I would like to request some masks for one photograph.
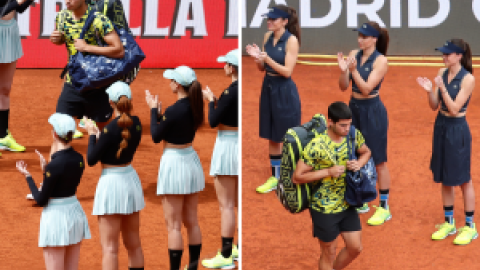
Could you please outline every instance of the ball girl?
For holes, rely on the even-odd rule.
[[[438,230],[432,234],[432,240],[441,240],[456,233],[455,221],[453,217],[454,201],[454,186],[460,186],[463,194],[465,213],[465,226],[460,228],[460,232],[454,240],[454,244],[463,245],[469,244],[472,240],[477,238],[478,234],[473,219],[475,204],[475,194],[470,172],[471,164],[472,138],[466,118],[466,112],[475,84],[475,78],[472,74],[472,55],[469,44],[461,39],[450,39],[443,46],[435,49],[443,53],[444,62],[446,67],[440,69],[434,80],[435,86],[426,77],[418,77],[416,82],[426,90],[430,108],[435,111],[440,108],[434,124],[433,141],[433,146],[430,167],[435,182],[440,183],[445,217],[445,222],[438,226]]]
[[[220,206],[221,216],[221,235],[222,249],[214,258],[203,260],[202,265],[207,268],[218,269],[216,268],[229,269],[236,268],[233,260],[238,259],[238,249],[233,243],[236,225],[235,207],[238,191],[238,176],[239,172],[238,161],[238,84],[239,49],[231,50],[226,56],[220,56],[217,61],[225,64],[224,68],[226,76],[230,78],[232,82],[228,88],[224,91],[218,100],[209,88],[203,91],[203,98],[209,102],[208,122],[212,128],[218,127],[218,133],[212,157],[210,169],[210,175],[215,177],[214,184]]]
[[[387,111],[379,95],[381,84],[388,70],[388,62],[386,56],[389,40],[388,32],[385,28],[381,28],[376,22],[367,22],[357,29],[359,49],[351,51],[347,59],[344,59],[342,52],[338,54],[338,63],[341,70],[339,81],[340,90],[345,91],[348,87],[351,80],[352,82],[352,94],[349,106],[353,115],[352,124],[361,131],[365,138],[367,146],[371,149],[373,159],[376,167],[380,197],[380,204],[373,216],[366,222],[370,225],[380,225],[392,218],[388,202],[390,186],[390,176],[387,164],[387,143],[388,121]],[[365,213],[369,211],[368,203],[362,207],[357,209],[358,212]]]
[[[17,143],[8,130],[9,124],[10,100],[10,94],[14,75],[16,68],[17,60],[23,56],[22,44],[18,26],[15,18],[16,12],[23,13],[33,2],[33,0],[0,0],[0,149],[19,152],[25,151],[25,147]]]
[[[265,73],[260,100],[260,137],[269,140],[269,150],[272,174],[265,183],[256,189],[258,193],[266,193],[276,189],[280,175],[280,169],[282,149],[282,141],[287,129],[299,125],[301,120],[301,104],[297,88],[291,77],[297,60],[300,43],[300,30],[298,18],[296,10],[290,7],[283,5],[277,5],[272,8],[270,12],[264,15],[268,18],[267,23],[269,31],[265,34],[264,38],[263,51],[256,45],[247,45],[246,50],[248,54],[254,58],[259,70]]]
[[[25,176],[33,197],[37,204],[44,207],[42,213],[40,222],[39,247],[42,247],[47,270],[74,270],[78,269],[80,250],[82,239],[91,239],[87,218],[80,204],[75,195],[85,168],[83,156],[72,148],[71,143],[73,134],[75,130],[75,122],[73,118],[65,114],[55,113],[47,121],[54,127],[52,132],[53,138],[50,160],[48,164],[43,156],[37,151],[40,158],[40,164],[44,175],[43,188],[39,191],[23,160],[16,163],[17,169]]]
[[[93,210],[93,215],[98,216],[99,227],[103,256],[102,266],[104,270],[114,270],[119,269],[118,262],[119,235],[122,234],[123,243],[128,252],[129,270],[144,270],[144,258],[141,245],[139,229],[140,225],[140,212],[145,206],[143,191],[139,177],[131,163],[141,140],[141,123],[138,117],[131,114],[132,110],[131,91],[129,86],[123,82],[114,82],[106,91],[109,97],[110,105],[114,112],[114,119],[100,131],[92,120],[84,118],[85,127],[89,135],[89,141],[87,155],[88,166],[92,166],[101,161],[102,173],[96,189]]]
[[[205,188],[205,182],[203,170],[198,156],[192,145],[197,130],[204,123],[204,108],[201,85],[197,79],[195,72],[187,66],[180,66],[174,69],[165,70],[163,77],[170,80],[170,88],[177,97],[177,101],[162,113],[162,107],[157,96],[152,96],[147,89],[146,94],[146,101],[151,110],[151,121],[150,126],[152,139],[156,144],[164,140],[164,149],[159,168],[157,190],[157,195],[162,195],[162,202],[168,233],[168,245],[170,260],[170,270],[179,270],[183,251],[183,241],[181,233],[182,224],[186,227],[187,231],[189,247],[189,264],[186,268],[190,270],[197,270],[201,249],[202,237],[198,221],[197,213],[199,193]]]

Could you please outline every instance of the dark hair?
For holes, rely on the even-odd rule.
[[[228,63],[229,66],[232,67],[233,67],[233,73],[237,75],[238,75],[238,67],[232,64]]]
[[[204,107],[202,89],[201,84],[196,80],[186,89],[185,89],[188,96],[193,113],[194,119],[194,127],[195,131],[203,124],[204,120]]]
[[[70,131],[69,131],[65,137],[60,137],[59,135],[55,133],[60,141],[65,144],[70,143],[72,141],[74,132]]]
[[[286,6],[287,5],[276,5],[275,7],[283,11],[287,12],[290,16],[288,19],[288,22],[285,28],[291,33],[297,37],[299,44],[301,44],[301,31],[298,17],[297,12],[294,8]]]
[[[450,39],[451,43],[464,50],[464,52],[461,59],[461,65],[467,70],[471,73],[473,74],[472,59],[472,55],[471,50],[469,44],[462,39]]]
[[[122,130],[121,134],[122,138],[119,149],[116,154],[117,159],[121,157],[120,156],[124,148],[125,149],[128,145],[128,141],[130,138],[130,132],[128,128],[132,126],[133,122],[130,116],[132,108],[132,104],[130,100],[125,96],[121,96],[116,104],[117,109],[121,114],[121,115],[117,123],[117,124]]]
[[[381,28],[377,22],[370,21],[370,22],[366,23],[373,27],[378,31],[380,32],[380,36],[377,38],[376,47],[377,51],[384,55],[387,55],[387,51],[389,42],[389,37],[388,30],[385,28]]]
[[[331,104],[328,108],[328,118],[334,122],[332,123],[336,123],[341,120],[345,120],[352,119],[352,113],[348,105],[343,102],[338,101]]]

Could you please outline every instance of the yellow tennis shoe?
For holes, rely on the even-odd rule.
[[[370,225],[374,226],[381,225],[392,218],[392,216],[389,210],[379,206],[373,206],[377,209],[373,216],[367,221],[367,224]]]
[[[277,188],[278,180],[276,177],[272,176],[269,178],[268,178],[266,182],[262,185],[256,188],[256,191],[259,193],[263,193],[261,194],[267,193]]]
[[[233,260],[238,261],[239,259],[239,251],[237,245],[234,244],[232,250],[232,254]]]
[[[228,258],[224,258],[220,252],[218,252],[216,256],[214,257],[215,258],[202,260],[202,265],[207,268],[214,269],[233,269],[236,267],[233,261],[233,255]]]
[[[453,242],[454,244],[461,245],[466,245],[470,243],[470,242],[478,237],[478,235],[475,224],[473,224],[473,228],[468,226],[465,226],[459,229],[459,234],[455,239]]]
[[[368,203],[364,203],[363,206],[359,207],[356,208],[357,213],[365,213],[369,212],[370,208],[369,209]]]
[[[26,150],[27,149],[23,146],[18,144],[9,131],[8,132],[7,136],[1,139],[0,140],[0,149],[3,150],[7,150],[15,152],[22,152]]]
[[[77,130],[75,130],[75,132],[73,136],[73,139],[78,139],[83,137],[83,133],[81,131]]]
[[[442,240],[446,238],[447,236],[452,235],[456,233],[455,221],[451,224],[448,222],[441,224],[435,226],[439,229],[437,231],[433,233],[431,237],[433,241],[434,240]]]

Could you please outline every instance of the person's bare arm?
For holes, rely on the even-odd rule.
[[[434,111],[438,109],[440,101],[439,98],[439,90],[438,86],[434,86],[433,84],[428,78],[424,77],[418,77],[417,79],[417,83],[426,90],[428,98],[429,105],[432,110]],[[441,68],[436,76],[440,76],[445,72],[445,68]]]
[[[366,82],[362,77],[356,68],[357,64],[356,61],[352,62],[349,68],[352,75],[352,79],[354,80],[356,85],[358,89],[364,96],[368,96],[373,89],[377,86],[387,73],[388,67],[388,61],[385,56],[381,55],[382,56],[377,57],[373,65],[372,70]]]
[[[445,104],[449,113],[455,116],[455,115],[459,114],[460,111],[472,93],[475,86],[475,79],[473,75],[469,74],[464,77],[461,83],[461,88],[459,92],[455,98],[455,100],[452,99],[447,90],[440,75],[435,78],[435,82],[439,89],[440,93],[442,96]]]
[[[93,53],[91,54],[101,55],[113,58],[124,58],[124,48],[121,42],[119,37],[114,30],[103,37],[104,41],[109,45],[104,47],[92,45],[87,44],[84,39],[77,39],[73,42],[75,42],[75,47],[78,51],[82,52]]]
[[[348,89],[350,82],[350,72],[348,68],[349,62],[350,64],[351,59],[355,59],[356,53],[357,55],[358,50],[352,50],[349,54],[349,56],[345,60],[342,53],[338,53],[337,55],[337,59],[341,72],[339,79],[339,87],[341,91],[344,91]]]
[[[267,64],[271,67],[279,74],[287,78],[291,76],[297,61],[299,50],[299,42],[295,35],[291,35],[288,40],[286,46],[285,65],[282,65],[276,62],[264,52],[261,53],[260,58]]]

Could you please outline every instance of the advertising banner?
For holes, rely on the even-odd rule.
[[[238,0],[121,0],[131,29],[137,42],[148,57],[142,62],[142,68],[161,68],[174,67],[180,65],[188,65],[194,68],[218,68],[224,66],[215,61],[218,56],[238,47],[238,15]],[[66,8],[64,0],[35,0],[34,4],[22,14],[17,14],[24,55],[18,62],[18,68],[63,68],[67,61],[67,51],[64,45],[58,46],[52,44],[49,40],[50,33],[54,30],[56,13],[60,10]]]
[[[266,20],[261,16],[268,12],[268,8],[276,4],[285,4],[296,9],[299,16],[299,21],[301,29],[301,53],[335,54],[339,51],[346,53],[350,50],[358,47],[357,42],[357,33],[351,31],[371,19],[389,30],[390,40],[388,55],[436,55],[434,48],[443,44],[447,39],[456,38],[462,38],[470,44],[473,54],[480,55],[480,35],[476,34],[480,26],[480,0],[241,0],[242,12],[241,20],[242,24],[242,48],[244,53],[246,44],[255,43],[260,46],[266,31]]]

